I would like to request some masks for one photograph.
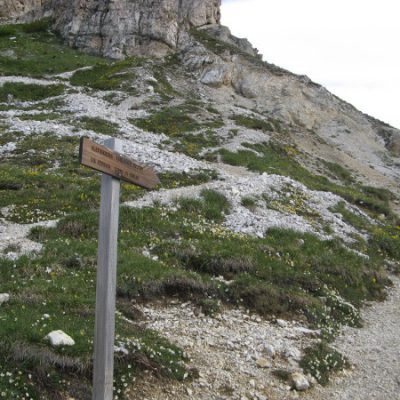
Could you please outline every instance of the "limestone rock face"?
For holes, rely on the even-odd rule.
[[[134,55],[142,55],[163,56],[175,49],[188,39],[187,30],[191,28],[209,24],[218,24],[220,19],[220,0],[158,0],[154,1],[146,0],[54,0],[53,13],[55,20],[55,27],[66,40],[69,45],[80,48],[91,53],[118,59]]]
[[[50,3],[50,0],[0,0],[0,18],[20,18],[24,19],[25,16],[31,15],[42,14],[38,16],[44,16],[45,6]]]
[[[334,95],[322,86],[311,81],[308,77],[296,75],[274,65],[261,61],[256,51],[247,40],[233,37],[228,28],[220,26],[206,26],[200,29],[202,33],[219,41],[220,47],[217,51],[209,46],[195,44],[184,49],[181,55],[182,62],[186,69],[196,74],[201,83],[212,88],[232,88],[236,94],[254,102],[259,111],[264,112],[315,134],[331,145],[339,148],[353,157],[356,149],[357,158],[367,160],[373,165],[379,164],[379,155],[388,150],[394,157],[400,157],[400,131],[362,113],[352,106]]]
[[[221,0],[0,0],[0,17],[17,18],[24,20],[30,20],[52,15],[55,22],[55,27],[65,39],[68,44],[93,54],[118,59],[134,55],[140,55],[163,56],[185,43],[188,39],[187,31],[192,27],[216,24],[220,23],[220,8]]]

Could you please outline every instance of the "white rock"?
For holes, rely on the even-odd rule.
[[[292,359],[298,361],[301,359],[301,351],[298,349],[294,347],[290,347],[292,348],[287,348],[284,352],[285,357],[288,359]]]
[[[271,367],[271,363],[266,358],[260,357],[262,358],[257,359],[256,363],[259,368],[269,368]]]
[[[278,325],[279,326],[283,328],[286,328],[288,325],[287,321],[281,319],[277,319],[276,321]]]
[[[321,332],[320,330],[312,330],[307,328],[301,327],[295,327],[294,330],[306,336],[310,336],[313,337],[318,336],[322,333]]]
[[[296,372],[291,374],[291,378],[292,386],[293,388],[299,391],[304,391],[310,388],[310,384],[307,378],[302,374],[298,372]]]
[[[61,346],[71,346],[75,345],[75,342],[71,337],[61,330],[56,330],[58,331],[53,331],[48,334],[44,339],[49,340],[51,345],[56,347]]]
[[[10,297],[10,295],[6,293],[2,293],[1,295],[0,293],[0,305],[9,301]]]
[[[268,346],[265,346],[265,352],[269,357],[274,358],[276,354],[276,350],[275,350],[274,346],[270,345],[266,345]]]

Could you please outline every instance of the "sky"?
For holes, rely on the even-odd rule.
[[[305,75],[364,112],[392,125],[400,129],[400,0],[240,0],[222,0],[222,24],[228,26],[235,36],[247,38],[263,55],[263,59],[298,74]]]

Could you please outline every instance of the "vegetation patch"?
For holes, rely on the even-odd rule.
[[[93,68],[78,71],[74,73],[70,80],[71,84],[75,86],[84,86],[99,90],[121,90],[133,93],[135,93],[132,82],[136,77],[134,69],[143,64],[143,59],[139,58],[129,58],[122,61],[118,61],[110,64],[103,60],[92,67]]]
[[[84,67],[93,65],[100,61],[100,58],[94,57],[65,46],[62,39],[50,31],[49,21],[46,20],[42,21],[37,21],[29,24],[9,25],[4,25],[0,26],[0,51],[7,55],[0,55],[0,75],[15,75],[37,77],[42,77],[48,74],[56,74],[74,70]]]
[[[43,85],[29,84],[14,82],[7,82],[2,86],[0,88],[0,102],[7,102],[10,98],[12,102],[15,100],[22,101],[37,101],[46,99],[46,98],[59,96],[63,94],[65,89],[63,85]]]
[[[183,173],[167,172],[158,174],[163,188],[169,188],[169,189],[186,186],[194,185],[198,185],[214,180],[218,178],[218,174],[213,170],[199,170],[188,173],[182,172]]]
[[[349,184],[354,182],[354,178],[349,170],[339,164],[326,161],[323,161],[324,166],[326,167],[331,177],[346,184]]]
[[[218,150],[224,162],[233,165],[245,166],[251,170],[255,171],[281,175],[290,177],[302,183],[311,190],[328,191],[336,194],[353,204],[369,212],[375,217],[380,214],[384,214],[390,220],[394,220],[394,215],[392,212],[387,198],[376,194],[375,191],[356,184],[343,186],[334,183],[324,176],[320,175],[314,175],[301,165],[295,158],[297,150],[290,146],[283,146],[273,142],[255,145],[253,144],[244,143],[242,144],[250,150],[241,150],[236,153],[224,149]],[[211,159],[215,159],[215,154],[208,157]]]
[[[90,117],[84,116],[86,117],[81,117],[78,121],[78,125],[83,129],[89,130],[93,131],[97,133],[113,136],[117,135],[119,131],[119,127],[117,124],[101,118],[99,117]]]
[[[248,197],[243,197],[241,200],[241,204],[242,206],[247,208],[251,211],[254,211],[257,207],[257,200],[253,197],[252,197],[246,196]]]
[[[287,186],[285,196],[281,196],[277,199],[271,199],[265,193],[263,196],[267,207],[278,211],[283,213],[290,214],[295,214],[314,219],[319,217],[319,213],[306,204],[309,198],[303,191]]]
[[[312,347],[306,348],[304,356],[300,363],[300,365],[306,373],[310,374],[322,385],[326,385],[329,383],[330,375],[337,372],[350,368],[350,363],[345,357],[335,350],[329,347],[326,343],[322,342],[317,344]]]
[[[354,210],[353,212],[348,209],[345,202],[338,202],[335,206],[330,208],[329,210],[334,213],[340,213],[344,221],[359,230],[364,231],[371,229],[373,224],[369,221],[363,215],[357,214]]]
[[[53,134],[35,136],[25,136],[17,142],[16,150],[6,157],[0,167],[0,207],[8,207],[7,218],[12,221],[22,223],[29,223],[58,218],[70,213],[78,211],[83,207],[94,210],[98,208],[100,196],[100,176],[95,172],[80,166],[78,160],[79,137],[58,137]],[[121,201],[130,201],[136,199],[143,194],[143,190],[135,186],[122,184]]]
[[[355,308],[365,299],[381,298],[388,280],[381,269],[382,258],[365,259],[345,248],[339,240],[321,241],[315,236],[277,229],[269,231],[265,239],[233,233],[219,224],[230,209],[226,198],[216,191],[207,190],[197,199],[184,199],[170,209],[159,206],[140,209],[121,207],[118,270],[118,310],[126,312],[126,302],[170,296],[193,301],[206,313],[216,313],[220,302],[242,305],[262,315],[289,315],[307,319],[316,326],[332,326],[331,320],[354,324]],[[20,386],[9,385],[8,380],[0,381],[0,390],[20,395],[19,389],[26,390],[32,398],[48,398],[55,398],[54,392],[71,394],[79,389],[86,394],[91,384],[87,374],[91,367],[90,355],[92,351],[98,221],[98,199],[77,198],[76,208],[60,219],[57,227],[49,229],[35,228],[30,238],[44,244],[43,252],[34,259],[23,257],[14,262],[0,260],[0,291],[10,293],[12,299],[0,308],[0,335],[3,342],[1,368],[17,376],[21,370]],[[118,356],[116,373],[118,390],[142,369],[147,368],[181,380],[186,376],[183,353],[153,333],[126,322],[122,314],[117,314],[117,344],[129,350],[129,356]],[[42,338],[53,329],[61,329],[73,337],[77,344],[71,348],[51,349]],[[82,170],[73,182],[86,195],[99,194],[98,177],[93,178],[90,171]],[[48,186],[49,175],[29,176],[30,184],[34,184],[35,199],[41,196],[35,179],[42,180],[47,192],[58,192],[58,203],[64,198],[63,190],[75,194],[73,187],[56,188]],[[13,343],[20,343],[22,358],[16,358]],[[28,181],[19,181],[24,185],[17,193],[23,199]],[[221,275],[231,281],[229,285],[213,278]],[[58,206],[46,199],[53,212]],[[42,370],[50,379],[40,380]],[[73,380],[79,370],[80,382]],[[90,181],[97,186],[90,190]],[[16,196],[9,201],[17,202]]]
[[[193,118],[189,116],[186,110],[179,107],[170,107],[153,114],[149,118],[133,120],[131,122],[143,129],[157,133],[164,133],[169,136],[175,136],[194,131],[200,128],[200,126]]]
[[[201,123],[196,121],[191,115],[199,111],[198,106],[192,103],[185,103],[179,106],[165,108],[144,119],[140,119],[130,120],[131,123],[145,130],[161,134],[163,133],[169,136],[176,150],[192,157],[198,157],[202,150],[211,147],[217,146],[220,142],[218,135],[212,130],[222,127],[224,124],[222,120],[218,118],[213,120]],[[169,142],[164,143],[169,145]]]
[[[62,118],[61,114],[57,113],[41,113],[37,114],[26,114],[20,115],[17,117],[21,120],[26,121],[32,120],[30,121],[43,121],[54,120],[58,120]]]
[[[1,289],[12,293],[12,300],[0,309],[0,333],[2,340],[0,344],[0,393],[6,393],[5,398],[27,398],[36,400],[60,398],[61,394],[70,396],[79,394],[80,399],[90,398],[93,344],[95,289],[95,265],[89,254],[95,251],[96,244],[92,243],[84,252],[84,267],[79,270],[63,267],[58,261],[70,253],[64,236],[64,245],[60,240],[53,242],[37,260],[19,259],[15,265],[1,259]],[[184,365],[185,357],[182,351],[169,343],[155,333],[128,322],[117,312],[116,319],[116,342],[119,347],[124,349],[124,353],[116,353],[114,398],[124,399],[129,389],[127,383],[132,382],[133,378],[144,370],[181,380],[188,375]],[[71,347],[52,348],[44,339],[46,334],[56,329],[62,329],[75,339],[76,344]],[[77,241],[70,244],[76,249]]]
[[[249,129],[260,130],[264,132],[281,132],[281,123],[277,120],[264,120],[251,117],[243,115],[237,115],[232,117],[232,120],[235,121],[236,125],[244,127]]]

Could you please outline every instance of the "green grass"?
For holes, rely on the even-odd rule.
[[[279,120],[263,120],[252,117],[241,115],[236,115],[231,118],[235,121],[236,125],[251,129],[258,130],[265,132],[281,132],[281,126]]]
[[[154,86],[155,92],[159,94],[162,100],[167,101],[174,97],[178,95],[178,93],[173,87],[166,77],[165,71],[166,69],[166,65],[165,63],[162,65],[157,65],[153,67],[153,73],[154,77],[157,81],[157,83],[149,83]]]
[[[131,122],[141,128],[156,133],[164,133],[169,136],[173,137],[184,133],[188,133],[193,131],[199,129],[200,125],[188,114],[187,110],[180,107],[169,107],[153,114],[149,117],[145,119],[140,119],[132,120]]]
[[[136,79],[135,67],[142,65],[144,59],[136,58],[129,58],[125,60],[109,63],[107,61],[103,60],[99,62],[90,69],[75,72],[70,81],[72,85],[88,87],[99,90],[123,90],[128,92],[134,94],[135,90],[132,82]]]
[[[68,240],[64,235],[62,240],[53,238],[39,259],[33,260],[22,258],[15,264],[0,259],[1,288],[11,293],[11,301],[0,308],[0,361],[0,392],[5,392],[9,398],[22,399],[28,391],[30,398],[37,400],[58,398],[62,394],[84,399],[90,397],[93,345],[95,286],[95,259],[91,256],[95,251],[96,241],[84,242],[83,246],[76,240]],[[115,393],[119,390],[125,391],[124,382],[131,382],[133,377],[145,369],[155,370],[159,373],[177,379],[183,379],[186,371],[183,363],[185,359],[181,351],[153,332],[141,328],[135,323],[127,323],[118,312],[116,316],[117,343],[123,344],[130,354],[116,356]],[[74,338],[76,343],[74,347],[51,348],[44,338],[51,330],[62,329]],[[70,256],[72,248],[83,257],[83,265],[81,269],[63,266],[63,260]],[[5,374],[12,374],[12,380]]]
[[[141,119],[130,120],[131,123],[145,130],[161,134],[163,133],[170,137],[174,146],[175,150],[183,153],[192,157],[198,157],[202,150],[210,147],[214,147],[220,144],[220,140],[213,129],[221,128],[224,124],[222,120],[218,118],[206,122],[198,123],[192,115],[201,111],[198,104],[188,102],[178,106],[165,108],[159,111],[154,113],[147,118]]]
[[[42,77],[47,74],[55,74],[73,70],[87,66],[93,66],[102,59],[94,57],[65,46],[62,39],[48,31],[48,22],[44,21],[29,24],[13,25],[4,25],[0,27],[0,51],[10,51],[14,52],[14,56],[0,56],[0,75],[15,75],[35,77]],[[16,40],[10,40],[10,37],[16,37]]]
[[[49,113],[31,114],[26,114],[20,115],[17,117],[21,120],[28,121],[30,120],[39,121],[58,120],[62,118],[62,115],[58,113],[50,112]]]
[[[50,133],[45,135],[35,136],[24,136],[18,140],[16,150],[5,158],[0,167],[0,207],[12,206],[7,218],[14,222],[27,223],[58,218],[72,212],[79,211],[83,207],[94,210],[98,207],[100,195],[100,175],[89,169],[79,166],[78,161],[79,137],[66,137],[60,138]],[[142,194],[143,190],[135,186],[122,184],[121,201],[133,200]]]
[[[63,94],[65,89],[63,85],[44,85],[28,84],[13,82],[7,82],[2,86],[0,88],[0,102],[7,102],[10,96],[13,100],[26,101],[37,101],[46,99],[46,98],[59,96]]]
[[[197,199],[187,198],[181,199],[178,204],[184,210],[190,213],[194,213],[198,212],[204,215],[205,218],[216,222],[222,222],[225,214],[228,214],[230,209],[230,205],[228,201],[225,196],[218,192],[213,190],[206,189],[201,192],[201,199]]]
[[[253,211],[256,209],[257,205],[257,201],[255,198],[251,197],[243,197],[241,200],[241,205],[247,208],[251,211]]]
[[[340,202],[334,207],[330,208],[330,211],[341,214],[344,221],[359,230],[363,231],[368,230],[372,228],[372,224],[364,216],[358,215],[351,211],[347,208],[344,202]]]
[[[311,325],[333,335],[340,323],[359,324],[358,314],[353,305],[360,306],[364,299],[379,299],[384,297],[384,288],[389,282],[382,269],[382,259],[379,255],[367,260],[346,249],[339,240],[322,241],[311,235],[276,229],[269,231],[265,240],[231,232],[219,224],[230,207],[225,197],[216,191],[205,190],[198,199],[180,199],[177,209],[171,210],[158,206],[140,209],[121,207],[117,290],[118,296],[118,310],[131,316],[129,302],[171,296],[194,302],[208,313],[218,312],[219,302],[240,305],[266,316],[277,315],[308,319]],[[23,257],[15,262],[0,261],[0,291],[11,293],[11,301],[0,308],[0,332],[3,362],[0,368],[17,373],[22,370],[21,386],[15,387],[0,379],[0,389],[9,393],[24,389],[34,398],[49,398],[56,393],[65,392],[71,395],[79,388],[85,393],[89,391],[91,362],[98,221],[98,176],[86,170],[74,170],[72,160],[66,177],[53,182],[51,174],[30,174],[24,181],[23,169],[11,169],[9,182],[20,182],[23,188],[3,191],[13,204],[19,197],[27,199],[27,188],[32,188],[31,200],[53,192],[57,193],[56,199],[48,198],[46,202],[53,211],[58,208],[66,195],[84,194],[94,198],[78,198],[71,203],[76,207],[52,229],[35,228],[30,238],[44,244],[43,252],[34,259]],[[145,353],[142,357],[118,359],[116,377],[131,377],[154,361],[155,367],[167,376],[184,379],[183,354],[173,346],[174,354],[168,351],[171,346],[152,332],[144,331],[135,324],[127,324],[117,315],[117,336],[127,347]],[[42,339],[51,329],[62,329],[76,340],[76,347],[53,350]],[[221,275],[233,282],[228,286],[211,278]],[[143,255],[144,248],[159,259],[154,260]],[[52,379],[39,380],[43,369]],[[76,370],[82,371],[80,385],[75,378]],[[33,377],[31,381],[26,377],[29,372]],[[42,317],[49,313],[49,320]]]
[[[117,135],[119,131],[119,126],[112,122],[106,120],[99,117],[81,117],[77,122],[80,127],[84,129],[93,131],[97,133],[113,136]]]
[[[295,158],[297,151],[290,146],[283,146],[273,142],[255,145],[243,143],[250,150],[242,150],[235,153],[229,151],[223,148],[219,151],[224,162],[233,165],[237,165],[244,166],[254,171],[263,172],[291,177],[313,190],[326,191],[332,192],[342,197],[346,200],[366,210],[374,215],[383,214],[390,219],[394,217],[387,199],[381,195],[377,195],[375,191],[370,188],[357,185],[341,185],[334,183],[324,176],[320,175],[315,175],[302,166]],[[259,157],[254,151],[260,154]]]
[[[324,166],[328,169],[329,173],[330,176],[346,184],[354,182],[354,178],[349,170],[339,164],[325,161],[323,161]]]

